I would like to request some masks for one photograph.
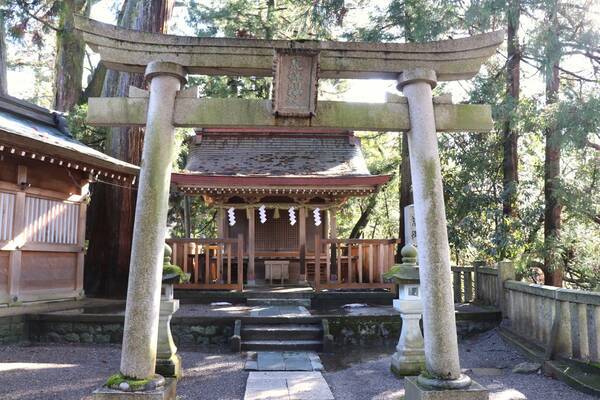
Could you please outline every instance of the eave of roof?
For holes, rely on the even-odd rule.
[[[376,188],[388,182],[392,177],[387,175],[349,176],[321,177],[323,176],[289,176],[241,176],[209,175],[186,173],[172,173],[171,178],[172,183],[183,186],[210,187],[237,187],[241,188],[256,187],[277,187],[281,188],[292,187],[301,187],[314,186],[324,188],[330,187],[335,188],[371,187]]]
[[[33,158],[37,155],[81,163],[94,168],[127,175],[138,175],[139,167],[112,157],[85,145],[66,135],[57,128],[52,113],[47,110],[24,101],[10,97],[0,96],[0,144],[14,153],[20,153],[27,152]]]

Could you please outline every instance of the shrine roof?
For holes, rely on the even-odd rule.
[[[244,177],[349,177],[370,176],[360,145],[360,141],[352,132],[340,130],[322,130],[314,132],[308,132],[297,129],[247,129],[207,129],[199,131],[191,144],[185,172],[196,174]]]
[[[137,175],[139,167],[109,156],[84,144],[73,138],[66,125],[66,121],[59,113],[53,112],[30,103],[8,96],[0,96],[0,150],[23,156],[42,160],[73,161],[73,166],[79,168],[79,162],[83,171],[94,168],[97,172],[114,173],[128,175]]]

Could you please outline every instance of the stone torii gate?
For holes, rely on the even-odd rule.
[[[154,375],[159,307],[161,272],[175,127],[252,126],[257,127],[282,126],[387,131],[408,131],[422,291],[424,306],[423,320],[427,374],[406,382],[406,399],[427,398],[429,390],[452,390],[452,396],[468,392],[469,399],[488,398],[486,393],[460,371],[452,289],[446,219],[436,131],[488,131],[492,129],[491,111],[488,105],[454,105],[447,97],[432,98],[432,90],[438,82],[472,78],[503,41],[504,33],[499,31],[462,39],[415,44],[297,41],[182,37],[132,31],[78,17],[76,27],[88,45],[101,56],[101,61],[109,68],[120,71],[144,73],[150,91],[130,87],[129,98],[93,98],[89,100],[88,123],[97,126],[146,126],[135,221],[120,372],[125,376],[142,379]],[[188,74],[251,76],[274,76],[273,100],[259,100],[197,98],[197,88],[182,89]],[[405,97],[389,96],[387,103],[379,104],[317,101],[318,78],[395,79]],[[254,267],[249,265],[248,280],[254,280]]]

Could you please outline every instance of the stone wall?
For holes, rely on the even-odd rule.
[[[400,317],[392,317],[386,316],[382,317],[366,316],[357,317],[356,315],[351,317],[342,317],[328,318],[330,334],[333,335],[335,344],[339,345],[358,344],[362,344],[375,341],[381,342],[392,341],[397,341],[400,335],[401,323]]]
[[[123,335],[123,316],[96,316],[92,319],[80,316],[52,316],[52,318],[33,317],[29,319],[30,332],[29,339],[36,342],[47,343],[92,343],[101,344],[112,343],[121,344]],[[173,337],[177,346],[208,345],[226,345],[233,331],[234,320],[221,320],[210,318],[183,318],[174,320],[171,325]]]
[[[384,343],[389,340],[397,342],[400,334],[402,324],[400,316],[363,316],[341,317],[328,317],[330,334],[333,335],[335,344],[339,345],[356,344],[363,344],[371,342],[379,342]],[[500,314],[497,312],[490,312],[486,313],[471,313],[457,314],[457,333],[459,337],[465,337],[476,334],[485,332],[498,326],[500,322]]]
[[[0,344],[4,344],[15,343],[26,339],[27,335],[27,327],[25,322],[25,318],[21,315],[13,316],[0,318]]]
[[[177,346],[184,347],[190,345],[226,345],[233,333],[233,321],[206,321],[204,322],[192,322],[188,324],[176,323],[172,323],[172,332],[173,338]]]

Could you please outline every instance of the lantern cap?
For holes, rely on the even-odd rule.
[[[419,271],[418,267],[414,266],[410,266],[402,264],[396,264],[391,267],[389,271],[384,275],[386,279],[392,279],[395,283],[404,284],[419,283]]]

